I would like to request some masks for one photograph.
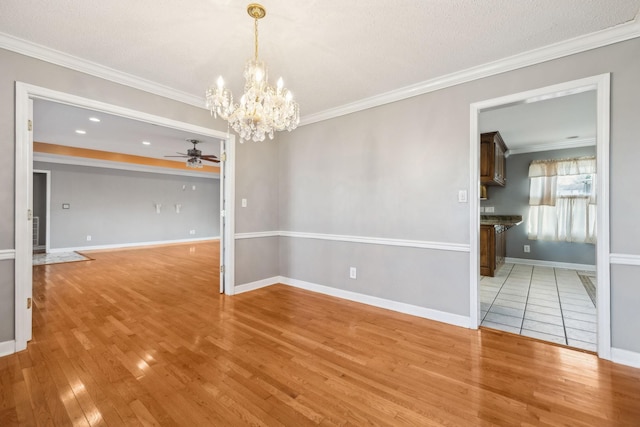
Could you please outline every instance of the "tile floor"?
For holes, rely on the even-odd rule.
[[[553,342],[591,351],[596,351],[596,309],[575,270],[512,264],[504,264],[494,277],[482,277],[480,281],[481,314],[482,326]]]

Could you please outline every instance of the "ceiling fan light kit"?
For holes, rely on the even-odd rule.
[[[209,161],[216,163],[218,163],[221,161],[214,155],[210,155],[202,154],[201,150],[196,148],[197,144],[203,142],[195,139],[187,139],[186,141],[193,144],[193,148],[187,150],[187,154],[181,153],[177,156],[164,156],[167,157],[182,157],[187,158],[186,163],[186,167],[191,168],[202,168],[203,166],[202,160]]]
[[[266,9],[261,4],[251,3],[247,8],[247,12],[254,20],[254,58],[247,61],[244,71],[245,84],[244,93],[239,103],[234,104],[232,92],[225,87],[222,75],[206,92],[206,105],[213,116],[223,118],[240,135],[240,143],[244,140],[263,141],[267,134],[272,140],[275,131],[292,130],[298,126],[300,119],[299,106],[293,99],[292,93],[284,87],[282,78],[278,79],[276,87],[271,86],[268,82],[267,68],[264,62],[258,60],[258,20],[266,16]]]

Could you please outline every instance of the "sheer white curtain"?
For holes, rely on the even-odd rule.
[[[596,244],[596,161],[594,157],[571,159],[535,161],[531,163],[529,170],[530,185],[529,214],[527,225],[528,238],[532,240],[544,240],[589,243]]]

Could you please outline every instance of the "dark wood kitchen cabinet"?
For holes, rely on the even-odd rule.
[[[480,179],[482,185],[493,185],[504,186],[506,181],[506,160],[505,155],[507,148],[499,132],[481,133],[480,144]]]
[[[506,232],[507,227],[503,225],[480,225],[480,275],[493,277],[497,269],[505,262],[506,252]]]

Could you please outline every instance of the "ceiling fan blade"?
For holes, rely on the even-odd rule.
[[[216,158],[210,158],[203,156],[200,158],[205,161],[208,161],[216,163],[221,163],[219,162],[221,161]]]
[[[187,155],[181,155],[179,156],[163,156],[166,157],[177,157],[184,158],[191,157]]]
[[[204,158],[211,158],[218,159],[218,157],[214,155],[207,155],[203,154],[199,157]]]

